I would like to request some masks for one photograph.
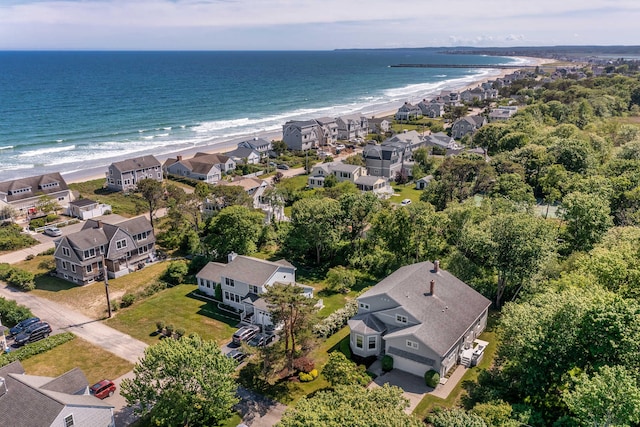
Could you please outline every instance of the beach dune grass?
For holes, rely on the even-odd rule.
[[[30,375],[38,375],[56,377],[76,367],[80,368],[87,378],[90,385],[104,379],[113,379],[117,378],[133,369],[133,364],[107,351],[80,338],[76,338],[46,352],[21,361],[26,372]]]
[[[134,303],[131,307],[119,310],[114,317],[106,321],[107,325],[121,331],[149,344],[156,344],[160,338],[156,331],[156,322],[161,321],[166,325],[174,325],[174,330],[184,329],[186,334],[195,333],[208,340],[214,340],[221,345],[227,343],[237,328],[239,319],[226,315],[217,308],[217,304],[194,296],[192,292],[198,287],[191,284],[183,284],[162,291],[142,301]]]

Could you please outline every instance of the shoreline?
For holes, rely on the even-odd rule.
[[[246,136],[222,141],[218,140],[202,146],[180,149],[159,155],[152,154],[162,163],[169,158],[174,158],[179,155],[189,158],[199,152],[214,153],[219,153],[233,150],[239,142],[255,137],[270,140],[282,140],[282,131],[263,131],[261,132],[254,132],[252,136]],[[499,70],[494,74],[485,74],[470,82],[450,85],[436,91],[426,93],[416,99],[410,99],[409,102],[416,103],[433,96],[443,90],[456,91],[460,92],[477,87],[483,83],[503,77],[514,72],[520,68],[490,70]],[[91,166],[84,169],[68,172],[60,172],[67,183],[77,183],[100,179],[106,179],[106,173],[109,165]],[[366,113],[366,115],[375,118],[383,118],[393,116],[403,102],[398,102],[391,111],[388,106],[383,110],[377,110],[373,106],[373,112]],[[553,59],[529,57],[512,57],[522,61],[521,66],[540,66],[553,62]],[[352,114],[365,114],[363,110]]]

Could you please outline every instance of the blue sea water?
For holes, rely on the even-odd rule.
[[[163,155],[200,148],[205,151],[230,142],[256,136],[277,134],[287,120],[338,116],[358,112],[368,115],[394,110],[405,101],[416,102],[443,89],[461,87],[497,71],[485,69],[394,68],[388,66],[399,63],[496,64],[514,63],[515,58],[439,54],[436,49],[401,49],[397,50],[164,52],[0,52],[0,181],[55,171],[66,173],[107,165],[114,161],[145,154]]]

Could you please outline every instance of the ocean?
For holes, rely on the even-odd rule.
[[[108,165],[114,161],[146,154],[161,156],[202,147],[203,151],[257,136],[279,133],[287,120],[332,117],[359,112],[368,116],[396,109],[405,101],[416,102],[444,89],[459,88],[484,77],[498,74],[497,70],[470,68],[396,68],[389,65],[404,63],[461,64],[493,65],[518,63],[518,58],[441,54],[435,49],[395,49],[391,50],[162,52],[18,51],[0,52],[0,181],[57,171],[65,174]]]

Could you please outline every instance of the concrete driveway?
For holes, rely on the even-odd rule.
[[[423,378],[395,369],[377,377],[368,387],[370,389],[380,387],[386,383],[400,388],[404,391],[403,396],[409,400],[409,407],[404,410],[410,415],[425,395],[433,390],[432,388],[426,386]]]

